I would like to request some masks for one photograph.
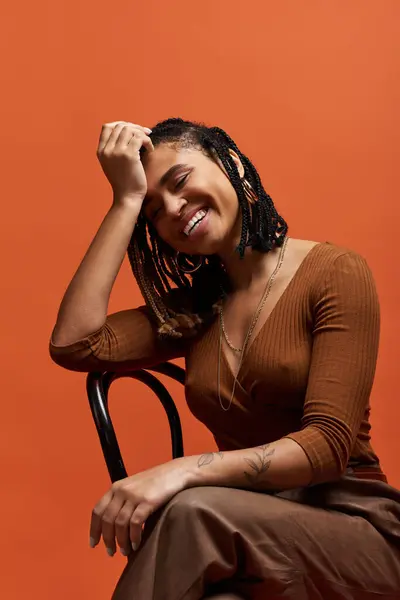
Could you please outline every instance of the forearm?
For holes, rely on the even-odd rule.
[[[98,231],[68,287],[62,300],[52,338],[53,343],[60,346],[70,344],[98,330],[106,320],[110,295],[116,278],[121,266],[139,214],[141,202],[127,202],[113,205],[105,217]]]
[[[281,490],[307,486],[312,481],[312,470],[308,459],[302,448],[295,442],[287,438],[262,446],[240,450],[210,453],[199,456],[193,456],[185,458],[187,477],[187,487],[210,485],[251,489],[258,490]]]

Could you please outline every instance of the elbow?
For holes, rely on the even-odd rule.
[[[348,466],[350,456],[350,452],[340,452],[340,453],[333,451],[333,465],[331,468],[328,462],[326,469],[326,476],[324,477],[324,481],[338,480],[346,473]]]
[[[336,422],[336,419],[325,423],[319,427],[321,438],[321,456],[325,458],[322,461],[322,468],[325,468],[327,474],[333,479],[338,479],[344,474],[347,468],[351,453],[351,449],[353,445],[353,438],[349,429],[341,422]]]
[[[98,361],[95,350],[102,346],[104,334],[102,329],[80,340],[68,343],[59,336],[52,335],[49,342],[49,354],[52,361],[59,366],[70,371],[81,372],[88,372],[96,370]]]
[[[70,371],[81,372],[87,372],[91,369],[88,369],[85,361],[80,358],[75,357],[73,352],[68,352],[68,346],[54,346],[51,339],[50,341],[49,346],[49,354],[52,361],[58,366]]]
[[[331,456],[327,455],[326,459],[322,462],[317,471],[317,474],[314,478],[314,483],[326,483],[332,481],[336,481],[340,479],[345,473],[347,468],[348,461],[345,454],[338,454],[334,451],[331,450]]]
[[[340,479],[346,471],[350,456],[352,445],[352,438],[349,432],[342,428],[338,428],[333,423],[315,424],[309,425],[300,431],[288,436],[295,441],[302,447],[308,458],[312,469],[312,480],[311,485],[314,485]]]
[[[71,332],[68,336],[68,333],[57,327],[57,324],[51,333],[50,343],[51,347],[58,348],[67,347],[71,345],[75,342],[77,338],[71,338]]]
[[[320,459],[317,463],[315,473],[315,483],[324,483],[340,479],[346,471],[350,456],[351,450],[351,441],[348,436],[344,436],[336,430],[328,429],[328,432],[324,428],[320,429],[321,441],[317,450]]]

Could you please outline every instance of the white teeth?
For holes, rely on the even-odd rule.
[[[200,209],[191,219],[186,226],[183,231],[185,235],[189,236],[191,232],[195,229],[199,222],[203,219],[207,212],[206,210],[202,209]]]

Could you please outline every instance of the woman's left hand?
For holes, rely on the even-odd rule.
[[[109,555],[114,556],[116,549],[116,541],[124,557],[128,555],[133,547],[135,551],[140,544],[143,524],[151,514],[164,505],[175,495],[187,487],[189,471],[185,468],[186,458],[180,458],[158,466],[138,474],[128,477],[113,484],[110,489],[95,506],[92,513],[90,532],[90,546],[94,547],[103,539]]]

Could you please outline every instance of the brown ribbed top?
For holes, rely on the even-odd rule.
[[[305,258],[249,348],[239,372],[234,400],[228,413],[221,409],[217,392],[217,374],[219,327],[217,318],[190,344],[160,342],[146,308],[132,309],[110,315],[102,328],[86,338],[66,347],[56,347],[50,341],[50,353],[56,363],[68,369],[82,371],[125,370],[149,366],[181,355],[186,357],[186,396],[189,408],[212,432],[219,447],[226,450],[250,447],[289,437],[301,446],[310,460],[314,473],[313,484],[336,479],[348,466],[373,478],[384,479],[378,460],[370,445],[369,400],[375,371],[379,337],[379,305],[373,277],[365,260],[355,252],[326,243],[315,245]],[[221,367],[221,395],[224,405],[229,404],[234,375],[224,357]]]

